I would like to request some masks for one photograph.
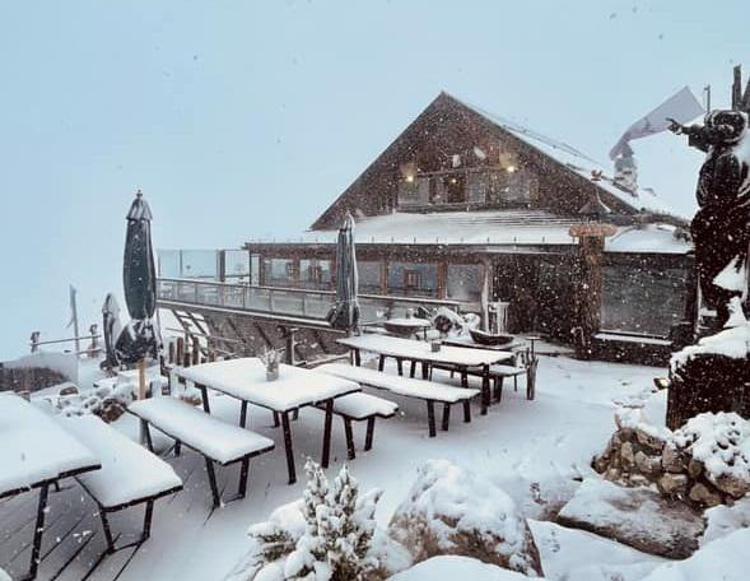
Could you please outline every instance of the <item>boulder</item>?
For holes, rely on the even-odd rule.
[[[693,485],[690,490],[689,495],[689,499],[703,507],[713,507],[722,503],[722,499],[719,494],[710,490],[702,483],[698,482]]]
[[[687,491],[689,481],[687,476],[683,474],[675,474],[667,472],[657,482],[658,489],[664,494],[670,496],[684,495]]]
[[[418,476],[407,497],[396,510],[389,525],[388,534],[409,550],[415,564],[440,555],[455,555],[474,558],[485,563],[532,576],[543,575],[539,552],[527,523],[517,510],[513,501],[502,489],[486,478],[444,460],[428,461],[418,469]]]
[[[563,508],[557,517],[560,525],[589,531],[620,542],[650,554],[676,559],[686,558],[698,548],[698,539],[703,532],[705,525],[702,518],[683,503],[669,500],[650,488],[624,488],[598,478],[592,478],[584,481],[572,499]]]
[[[687,469],[685,458],[671,445],[666,445],[663,449],[661,459],[663,469],[668,472],[676,474],[682,473]]]
[[[750,481],[731,474],[722,474],[714,479],[714,484],[718,489],[736,499],[744,497],[750,490]]]

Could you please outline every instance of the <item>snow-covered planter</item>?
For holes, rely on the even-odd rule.
[[[278,581],[303,579],[309,581],[334,581],[381,580],[412,564],[408,553],[387,537],[383,531],[377,528],[374,513],[382,491],[374,489],[360,496],[357,483],[345,465],[333,482],[329,483],[319,465],[309,459],[305,466],[308,482],[302,499],[275,509],[267,522],[254,525],[248,530],[253,546],[226,579],[233,581]]]
[[[471,557],[490,564],[531,576],[542,575],[542,568],[538,549],[526,521],[517,510],[513,501],[503,490],[486,478],[444,460],[433,460],[419,467],[418,476],[407,497],[397,509],[389,525],[389,535],[409,550],[416,563],[440,555],[457,555]]]

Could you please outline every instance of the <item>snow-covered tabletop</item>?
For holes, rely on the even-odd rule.
[[[276,411],[283,412],[297,408],[318,403],[350,393],[360,391],[359,385],[351,381],[311,370],[283,364],[279,365],[279,378],[272,381],[267,380],[265,365],[257,358],[241,358],[204,364],[186,368],[176,368],[175,373],[186,380],[224,393],[238,399]]]
[[[431,363],[450,364],[459,366],[476,367],[512,360],[515,356],[510,352],[471,348],[459,347],[443,345],[439,352],[432,352],[430,343],[425,341],[419,341],[389,336],[368,334],[338,339],[338,343],[353,349],[377,353],[382,355],[416,361],[426,361]]]
[[[100,467],[99,459],[85,446],[61,427],[57,420],[22,398],[14,394],[0,394],[0,497],[33,487],[50,480]]]

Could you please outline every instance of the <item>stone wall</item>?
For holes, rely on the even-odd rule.
[[[745,456],[750,435],[750,423],[735,414],[703,414],[691,420],[681,429],[674,432],[667,429],[660,429],[639,420],[640,410],[628,410],[616,415],[617,428],[604,451],[593,459],[592,467],[607,479],[623,486],[655,486],[662,495],[679,500],[698,510],[722,504],[730,504],[750,492],[750,475],[743,467],[750,459]],[[723,462],[727,468],[716,467]]]

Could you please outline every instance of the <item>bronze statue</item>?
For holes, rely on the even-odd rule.
[[[747,292],[747,277],[746,268],[750,238],[750,138],[747,113],[733,110],[717,110],[706,115],[704,125],[684,126],[672,120],[669,129],[674,133],[687,135],[689,145],[708,154],[700,170],[696,194],[699,210],[691,222],[691,232],[695,246],[696,267],[699,285],[705,303],[716,309],[719,327],[734,326],[746,322],[741,304]]]

